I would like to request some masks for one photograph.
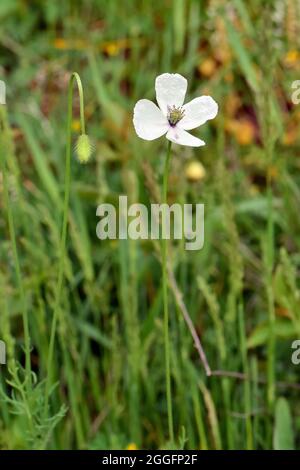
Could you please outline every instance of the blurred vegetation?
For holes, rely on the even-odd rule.
[[[28,310],[31,342],[31,363],[35,387],[28,394],[24,382],[24,339],[20,298],[4,200],[3,175],[0,181],[0,337],[7,344],[8,365],[1,367],[0,447],[12,449],[47,447],[53,449],[163,448],[168,446],[164,374],[161,269],[152,241],[99,241],[96,236],[96,207],[103,202],[117,203],[119,194],[128,194],[129,201],[150,204],[158,193],[166,146],[165,139],[147,143],[137,138],[132,125],[132,110],[138,98],[154,99],[154,77],[163,72],[179,72],[189,80],[188,99],[205,94],[213,96],[220,108],[217,119],[195,132],[208,144],[199,150],[174,145],[171,169],[169,202],[205,202],[205,244],[201,252],[186,252],[182,243],[172,245],[170,259],[180,292],[200,338],[212,370],[220,372],[207,378],[175,298],[170,293],[172,386],[177,447],[208,449],[264,449],[300,447],[299,368],[291,363],[291,341],[300,337],[299,232],[300,108],[291,102],[292,82],[300,78],[300,2],[296,0],[253,1],[193,0],[108,0],[39,1],[0,0],[0,77],[7,85],[7,106],[1,106],[0,158],[6,158],[9,194],[16,226],[18,248]],[[44,382],[47,372],[47,356],[57,274],[64,185],[68,79],[73,70],[81,75],[85,93],[87,128],[95,147],[93,160],[82,166],[73,156],[68,251],[53,368],[57,384],[51,394],[49,416],[43,416]],[[79,102],[75,98],[73,128],[75,141],[79,128]]]

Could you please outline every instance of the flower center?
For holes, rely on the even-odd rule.
[[[184,113],[185,111],[181,108],[183,107],[176,108],[174,104],[171,108],[171,106],[168,106],[168,113],[167,118],[169,122],[169,124],[173,127],[184,117]]]

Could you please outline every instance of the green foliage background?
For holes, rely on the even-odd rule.
[[[132,123],[132,109],[139,98],[154,99],[154,79],[162,72],[179,72],[189,80],[188,99],[208,93],[220,104],[218,118],[194,132],[208,144],[199,150],[174,145],[171,167],[169,201],[205,203],[205,246],[200,252],[186,252],[183,243],[171,245],[170,260],[178,287],[201,340],[214,375],[207,378],[172,290],[170,294],[171,324],[172,389],[177,447],[208,449],[262,449],[299,447],[300,424],[299,393],[299,366],[291,364],[291,343],[300,336],[299,246],[299,108],[291,102],[291,83],[300,78],[300,5],[298,1],[186,0],[163,1],[137,0],[46,1],[2,0],[0,4],[0,77],[7,85],[7,106],[1,106],[0,158],[6,158],[9,192],[17,233],[17,241],[28,306],[35,387],[28,395],[24,382],[24,358],[20,295],[18,291],[2,183],[0,178],[0,338],[6,341],[8,364],[1,367],[0,447],[5,449],[36,448],[66,449],[73,448],[159,448],[168,447],[164,374],[161,269],[155,246],[149,241],[99,241],[96,236],[96,207],[103,202],[117,203],[119,194],[128,194],[129,201],[150,204],[160,192],[160,181],[166,148],[165,138],[149,143],[136,138]],[[95,147],[93,159],[85,166],[72,159],[72,182],[65,278],[52,373],[58,385],[51,393],[49,415],[42,416],[50,326],[56,285],[64,185],[64,155],[66,142],[67,88],[71,70],[81,75],[85,93],[87,129]],[[206,176],[199,178],[191,175],[190,163],[202,162]],[[74,101],[74,143],[78,134],[78,102]]]

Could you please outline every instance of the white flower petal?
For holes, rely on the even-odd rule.
[[[191,101],[183,106],[183,109],[185,112],[184,116],[180,122],[180,125],[183,129],[188,130],[193,129],[203,124],[208,120],[215,118],[217,114],[218,110],[218,106],[216,102],[209,96],[203,96],[196,98]]]
[[[172,106],[179,107],[183,105],[184,100],[187,88],[187,81],[184,77],[179,74],[173,74],[165,73],[158,76],[155,81],[156,97],[157,102],[161,110],[167,115],[168,110],[168,106]]]
[[[194,147],[199,147],[205,145],[205,142],[198,138],[194,136],[177,126],[173,127],[175,128],[170,128],[166,136],[167,139],[175,143],[182,145]]]
[[[163,114],[161,110],[151,101],[146,99],[142,99],[137,102],[134,109],[133,123],[137,134],[140,138],[147,140],[153,140],[162,136],[167,132],[169,127],[168,122],[166,118]]]

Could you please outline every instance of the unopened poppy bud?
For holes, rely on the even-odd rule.
[[[81,134],[78,139],[76,143],[76,151],[79,162],[84,164],[88,162],[92,154],[93,148],[91,141],[87,134]]]

